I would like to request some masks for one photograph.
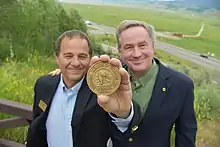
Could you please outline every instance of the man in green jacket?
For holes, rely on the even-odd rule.
[[[121,60],[125,66],[124,66],[130,74],[131,83],[133,95],[133,100],[137,102],[140,107],[139,112],[135,111],[131,129],[126,131],[126,133],[119,134],[116,138],[120,138],[113,142],[113,146],[136,147],[170,147],[170,141],[171,131],[174,126],[175,130],[175,147],[195,147],[197,127],[197,123],[194,108],[194,85],[192,79],[182,73],[174,70],[163,65],[158,59],[154,58],[156,37],[154,27],[143,22],[134,20],[128,20],[121,22],[117,29],[116,34],[118,48]]]

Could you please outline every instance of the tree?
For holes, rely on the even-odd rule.
[[[75,29],[80,30],[87,33],[87,28],[83,20],[79,14],[76,10],[72,9],[68,12],[66,12],[62,5],[53,0],[34,0],[36,1],[28,0],[1,0],[0,4],[0,9],[2,13],[0,13],[0,19],[5,21],[0,21],[0,57],[4,59],[10,57],[10,48],[14,54],[14,59],[19,60],[25,60],[37,52],[41,55],[45,55],[48,56],[53,55],[53,51],[54,45],[56,38],[60,35],[65,31],[71,29]]]

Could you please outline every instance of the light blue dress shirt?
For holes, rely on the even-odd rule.
[[[48,147],[73,147],[73,145],[72,126],[71,125],[73,112],[75,105],[77,95],[80,88],[84,79],[84,78],[78,83],[71,88],[69,89],[66,87],[63,81],[62,74],[60,79],[60,81],[57,89],[52,102],[48,116],[46,123],[47,135],[47,139]],[[133,110],[133,104],[132,106],[132,110],[130,116],[126,119],[124,119],[116,118],[110,115],[113,119],[113,121],[119,130],[122,132],[126,131],[134,113]]]

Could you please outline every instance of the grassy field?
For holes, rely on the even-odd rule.
[[[95,40],[99,42],[100,43],[102,43],[107,44],[112,46],[116,46],[116,40],[114,36],[112,35],[107,35],[109,36],[105,35],[99,34],[101,35],[94,35]]]
[[[203,34],[202,33],[203,38],[197,39],[184,39],[180,40],[160,39],[163,41],[169,43],[197,52],[201,53],[205,53],[209,52],[214,53],[216,57],[220,59],[220,47],[219,49],[220,43],[220,20],[216,18],[194,17],[187,15],[182,15],[174,13],[170,13],[161,11],[142,9],[127,8],[111,6],[86,5],[79,4],[68,4],[64,5],[67,10],[70,8],[74,8],[78,10],[80,14],[84,19],[93,21],[111,26],[117,26],[122,20],[129,19],[136,19],[145,21],[155,26],[156,31],[178,32],[181,33],[188,34],[188,35],[197,33],[202,23],[205,23]]]

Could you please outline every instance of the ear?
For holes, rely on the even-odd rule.
[[[117,48],[118,52],[121,53],[121,48]]]
[[[152,40],[152,46],[155,51],[155,46],[156,42]]]
[[[58,66],[59,64],[59,60],[58,56],[54,57],[56,58],[56,62]]]
[[[153,42],[152,45],[153,50],[153,54],[155,54],[156,51],[155,46],[155,42]]]

